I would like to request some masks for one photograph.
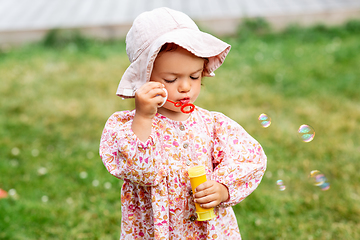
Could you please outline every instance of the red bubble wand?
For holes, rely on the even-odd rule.
[[[184,104],[181,102],[175,102],[168,99],[167,100],[168,94],[168,93],[166,89],[164,87],[165,94],[166,92],[166,98],[165,96],[163,103],[158,107],[162,107],[165,103],[167,101],[171,103],[176,107],[180,107],[180,109],[183,113],[188,114],[194,111],[195,109],[195,105],[191,103],[184,103]]]
[[[174,104],[175,107],[180,107],[180,109],[183,113],[187,114],[193,112],[195,109],[195,105],[191,103],[186,103],[184,104],[180,102],[175,102],[168,99],[166,101],[170,102],[170,103]],[[185,109],[188,107],[188,110]]]

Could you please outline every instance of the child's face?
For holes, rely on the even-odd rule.
[[[157,57],[154,63],[152,74],[150,80],[163,83],[168,92],[168,99],[175,102],[188,103],[194,103],[200,93],[201,87],[201,81],[204,65],[204,59],[196,56],[181,47],[179,47],[174,50],[161,52]],[[172,103],[166,102],[164,106],[159,109],[158,112],[165,116],[175,118],[184,115],[181,111],[179,107],[175,107]]]

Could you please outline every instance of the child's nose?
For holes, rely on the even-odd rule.
[[[179,92],[186,92],[190,91],[191,87],[191,80],[190,78],[188,79],[184,79],[179,86]]]

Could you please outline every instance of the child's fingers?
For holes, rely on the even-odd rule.
[[[206,208],[210,208],[215,207],[219,204],[221,203],[220,198],[216,195],[218,194],[211,194],[200,198],[196,198],[194,199],[196,203],[198,203],[201,207]]]
[[[156,89],[152,89],[149,93],[150,99],[154,99],[152,100],[156,103],[157,107],[162,107],[165,103],[167,98],[167,94],[165,88],[154,88]]]
[[[163,98],[167,97],[166,90],[163,89],[165,88],[156,88],[154,89],[153,89],[150,91],[153,96],[155,97],[159,96]]]
[[[156,82],[147,82],[147,83],[140,87],[136,92],[137,94],[141,94],[141,95],[145,94],[149,94],[150,93],[155,89],[161,90],[165,87],[162,83]]]
[[[219,205],[219,202],[217,201],[210,201],[212,202],[204,203],[199,203],[201,207],[206,209],[213,208],[214,208]]]
[[[214,193],[214,189],[212,187],[212,185],[211,185],[206,182],[200,185],[195,189],[195,194],[193,195],[197,198],[200,198]]]
[[[215,198],[217,197],[213,196],[216,194],[215,188],[213,188],[213,184],[209,181],[206,182],[198,186],[195,190],[194,198],[196,202],[203,203],[207,203],[211,201]]]
[[[203,206],[204,208],[208,208],[215,207],[220,204],[223,200],[224,198],[223,193],[221,189],[222,185],[221,184],[211,180],[200,185],[195,189],[194,200],[196,202]]]
[[[195,192],[200,192],[205,190],[213,186],[213,185],[212,181],[207,181],[203,183],[196,187]]]
[[[160,83],[161,82],[156,82],[150,81],[143,85],[144,87],[150,90],[155,89],[161,89],[165,87],[164,84]]]
[[[148,82],[139,88],[135,93],[135,102],[136,114],[138,117],[140,116],[144,118],[153,118],[155,115],[157,111],[159,105],[164,102],[164,97],[162,96],[166,96],[166,95],[163,90],[164,86],[162,83],[156,82]]]
[[[195,202],[200,203],[208,203],[214,200],[215,198],[216,200],[216,194],[212,193],[213,194],[209,194],[198,197],[194,197]]]
[[[163,84],[156,82],[149,82],[138,89],[135,94],[135,98],[139,103],[143,105],[148,103],[156,105],[161,103],[163,102],[165,97],[166,97],[166,92],[164,91]]]

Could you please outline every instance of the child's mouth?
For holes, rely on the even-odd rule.
[[[182,105],[186,104],[190,102],[190,98],[183,98],[185,99],[180,99],[179,102],[181,102]]]

